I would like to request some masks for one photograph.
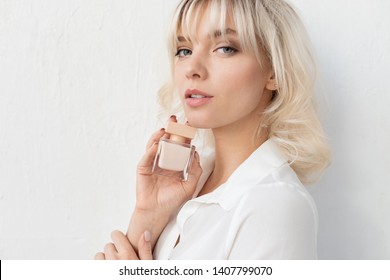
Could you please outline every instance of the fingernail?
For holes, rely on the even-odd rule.
[[[175,118],[176,120],[176,115],[171,115],[170,118]]]
[[[200,161],[200,160],[198,152],[195,151],[195,156],[197,160],[198,164]]]
[[[165,128],[161,128],[160,131],[165,131]]]
[[[150,236],[150,232],[149,231],[145,231],[144,234],[144,238],[146,242],[149,242],[151,238]]]

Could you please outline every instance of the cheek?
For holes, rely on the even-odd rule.
[[[222,70],[224,74],[227,78],[236,80],[238,79],[241,81],[250,81],[256,79],[258,80],[264,75],[261,67],[255,59],[251,57],[241,57],[243,56],[235,58],[231,61],[225,61],[227,62],[216,66],[220,71]]]
[[[242,64],[235,67],[224,68],[224,72],[220,72],[220,84],[222,84],[228,92],[236,93],[237,95],[242,97],[244,95],[250,97],[248,98],[260,97],[263,90],[265,86],[265,76],[258,65],[254,65],[252,62],[248,64]]]
[[[182,83],[185,76],[181,67],[179,66],[175,66],[173,70],[173,80],[176,88],[180,87],[180,86]]]
[[[175,69],[173,75],[173,81],[176,87],[177,87],[179,81],[179,77],[180,77],[178,73],[177,69]]]

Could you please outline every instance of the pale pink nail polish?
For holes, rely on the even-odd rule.
[[[144,234],[144,238],[146,242],[149,242],[151,239],[151,235],[149,231],[145,231]]]

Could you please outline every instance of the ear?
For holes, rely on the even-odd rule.
[[[271,91],[274,91],[278,89],[278,85],[276,83],[275,76],[273,72],[270,74],[265,87],[267,87],[265,88]]]

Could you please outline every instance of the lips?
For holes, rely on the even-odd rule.
[[[185,93],[185,96],[186,100],[188,98],[211,98],[212,96],[206,93],[196,89],[187,89]]]
[[[210,102],[213,97],[213,96],[210,95],[206,93],[196,89],[187,89],[185,93],[185,101],[188,106],[193,107],[198,107],[206,104]]]

